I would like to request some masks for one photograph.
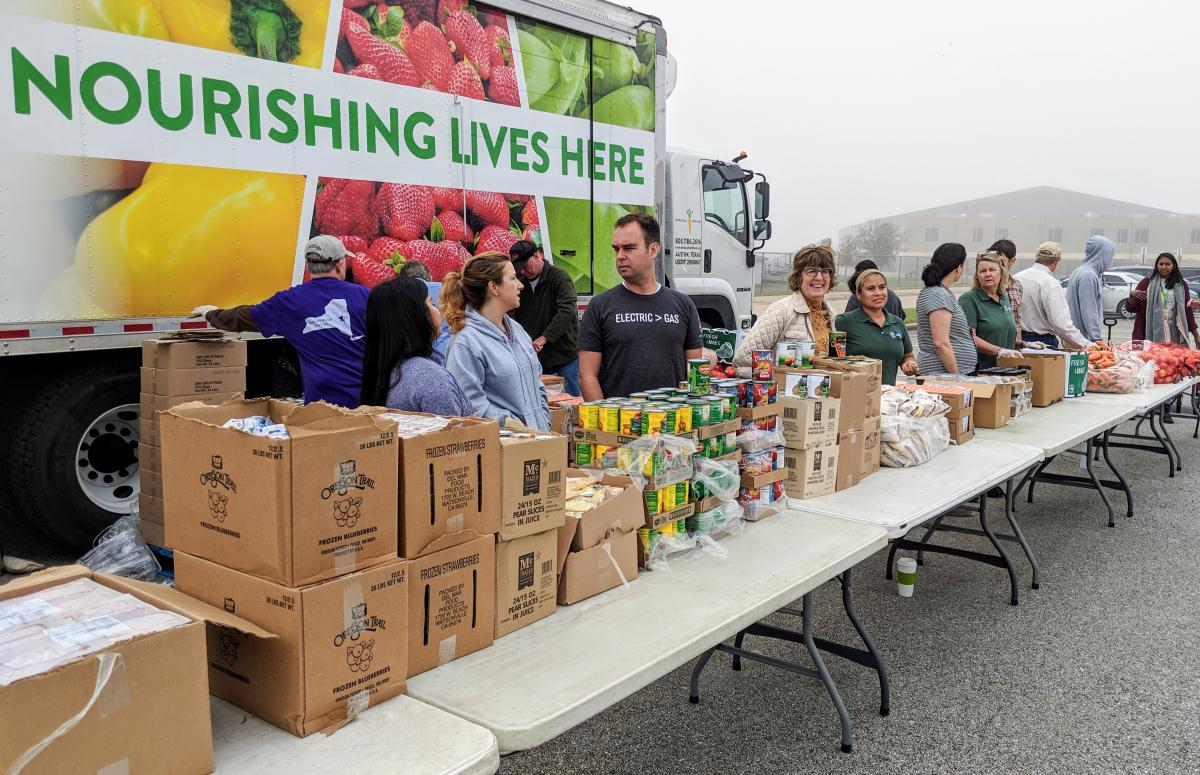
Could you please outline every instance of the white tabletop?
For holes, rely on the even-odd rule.
[[[885,529],[889,539],[899,538],[915,527],[1024,471],[1044,458],[1042,448],[1008,443],[977,436],[964,445],[952,447],[923,465],[900,469],[885,467],[856,486],[830,495],[804,500],[789,499],[789,507],[798,511],[876,525]]]
[[[876,527],[788,512],[747,526],[743,535],[721,539],[729,554],[723,559],[701,554],[670,560],[670,571],[643,573],[626,588],[618,588],[572,606],[559,607],[554,615],[497,641],[492,647],[408,680],[410,695],[494,731],[503,752],[524,750],[546,742],[693,659],[740,630],[793,601],[887,545],[884,532]]]
[[[1113,427],[1135,415],[1138,410],[1130,404],[1111,402],[1091,402],[1081,398],[1066,399],[1045,408],[1036,408],[1000,429],[976,429],[976,438],[1033,446],[1043,450],[1045,457],[1052,457]]]
[[[300,739],[217,698],[211,699],[216,773],[223,775],[238,773],[295,775],[299,773],[409,773],[424,775],[490,775],[499,769],[499,753],[496,739],[488,730],[404,695],[369,709],[330,736],[319,732]]]
[[[1096,403],[1129,405],[1134,407],[1138,414],[1144,413],[1156,407],[1190,389],[1197,380],[1193,378],[1189,378],[1177,383],[1154,385],[1145,389],[1126,394],[1104,393],[1090,392],[1076,399],[1063,399],[1072,402],[1084,401]]]

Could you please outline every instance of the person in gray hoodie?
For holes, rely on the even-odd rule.
[[[1106,237],[1095,235],[1087,240],[1083,262],[1070,276],[1066,290],[1067,301],[1072,322],[1083,335],[1093,342],[1103,339],[1102,323],[1104,314],[1102,298],[1102,274],[1110,268],[1117,246]]]
[[[446,273],[440,295],[443,315],[453,334],[448,348],[446,365],[472,405],[476,416],[504,421],[510,417],[532,429],[550,430],[550,419],[546,391],[541,381],[542,370],[530,337],[508,313],[519,305],[522,286],[508,256],[498,252],[484,252],[468,260],[461,272]]]

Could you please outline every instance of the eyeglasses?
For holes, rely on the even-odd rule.
[[[832,270],[814,267],[807,267],[802,270],[802,274],[806,277],[811,278],[815,278],[823,274],[827,277],[832,277],[833,273]]]

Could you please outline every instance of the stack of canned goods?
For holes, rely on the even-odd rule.
[[[785,489],[783,480],[756,488],[741,487],[738,501],[749,513],[770,507],[775,504],[782,503],[785,495]]]
[[[689,532],[689,519],[680,519],[675,521],[666,523],[656,528],[643,527],[638,529],[638,535],[647,556],[653,555],[661,538],[676,536],[685,537]]]
[[[660,514],[666,514],[689,503],[690,493],[690,480],[685,480],[657,490],[647,490],[643,492],[643,496],[647,515],[651,517]]]
[[[715,532],[721,528],[726,522],[726,516],[723,508],[719,507],[701,512],[687,518],[687,528],[689,533],[708,534]]]

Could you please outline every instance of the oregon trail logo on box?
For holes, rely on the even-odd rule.
[[[356,471],[356,460],[347,460],[336,465],[334,481],[320,492],[322,499],[328,500],[335,495],[339,496],[338,500],[333,501],[333,513],[336,523],[340,527],[353,528],[361,517],[362,497],[345,497],[353,490],[363,491],[374,488],[374,480]]]
[[[213,518],[223,523],[228,516],[228,507],[229,497],[224,493],[218,491],[218,487],[223,488],[231,494],[237,494],[237,484],[230,475],[223,470],[223,458],[219,455],[212,455],[210,458],[211,470],[199,476],[202,487],[207,486],[211,488],[208,494],[208,507]]]
[[[351,623],[343,630],[334,636],[333,645],[340,648],[346,640],[358,641],[364,632],[375,632],[386,628],[386,620],[379,617],[368,614],[366,602],[355,605],[350,612]]]
[[[540,485],[542,461],[539,459],[525,461],[523,465],[523,484],[522,493],[523,497],[538,493],[540,489]]]

